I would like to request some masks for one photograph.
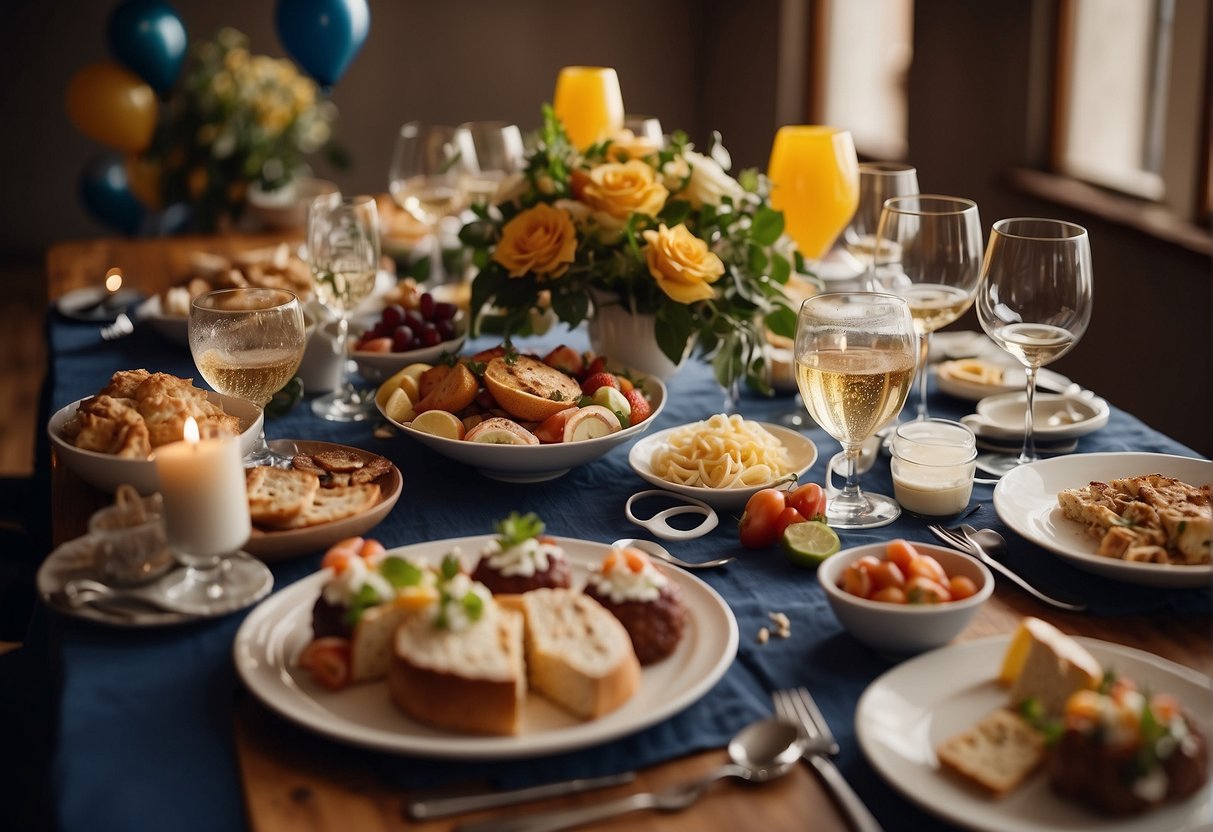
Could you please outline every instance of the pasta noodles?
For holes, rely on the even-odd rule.
[[[669,482],[682,485],[715,488],[747,487],[768,484],[786,475],[790,468],[786,450],[779,440],[759,424],[747,421],[738,415],[717,414],[704,421],[684,426],[671,433],[666,443],[655,451],[651,460],[651,467],[656,475]]]

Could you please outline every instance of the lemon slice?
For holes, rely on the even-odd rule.
[[[458,440],[463,439],[465,434],[465,428],[461,420],[453,414],[442,410],[430,410],[417,415],[410,424],[412,428],[437,436]]]
[[[782,547],[789,560],[798,565],[808,567],[816,567],[826,558],[840,550],[840,540],[836,532],[825,523],[820,521],[807,521],[790,524],[784,532],[781,542]]]

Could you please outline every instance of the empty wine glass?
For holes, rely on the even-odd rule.
[[[455,127],[408,122],[401,127],[396,140],[389,173],[389,191],[397,205],[430,228],[432,239],[430,280],[436,284],[444,281],[440,227],[444,218],[457,215],[466,207],[468,179],[477,162],[470,132]]]
[[[284,289],[246,287],[211,291],[193,300],[188,321],[188,339],[194,362],[204,379],[217,392],[252,402],[262,408],[289,382],[299,368],[306,347],[305,324],[301,306],[295,294]],[[245,459],[248,465],[283,464],[284,459],[269,449],[262,428],[255,447]]]
[[[469,140],[473,151],[472,158],[463,160],[463,167],[468,170],[466,190],[472,204],[490,205],[502,182],[508,176],[522,171],[525,165],[525,152],[522,134],[516,124],[499,121],[472,121],[461,124],[459,129],[466,132],[468,139],[459,141],[460,146],[465,146]]]
[[[379,222],[376,203],[372,197],[344,197],[340,194],[331,194],[316,199],[308,209],[307,254],[318,298],[324,306],[337,316],[337,348],[345,368],[349,355],[349,318],[352,312],[373,290],[376,281],[380,250]],[[360,421],[368,418],[374,409],[373,391],[358,391],[346,376],[336,390],[312,401],[312,409],[316,415],[335,421]]]
[[[885,200],[876,235],[872,276],[874,289],[898,294],[908,301],[919,337],[918,388],[917,420],[929,419],[926,397],[927,383],[927,362],[931,333],[956,320],[971,306],[981,275],[982,240],[978,206],[971,200],[956,197],[929,195],[910,195]]]
[[[863,268],[864,275],[873,267],[873,255],[876,235],[884,203],[890,198],[918,194],[919,187],[916,169],[911,165],[894,162],[859,163],[859,202],[855,213],[844,232],[844,248]]]
[[[827,433],[842,444],[845,456],[846,486],[827,506],[827,521],[833,526],[844,529],[873,528],[893,522],[900,514],[900,506],[889,497],[861,492],[857,470],[863,442],[900,411],[907,397],[915,367],[915,330],[908,303],[900,296],[861,292],[824,294],[805,300],[798,313],[795,352],[797,382],[809,414]]]
[[[1021,464],[1038,460],[1034,442],[1034,401],[1037,370],[1067,353],[1081,339],[1089,322],[1093,303],[1093,271],[1089,240],[1086,229],[1067,221],[1033,218],[1014,218],[997,221],[993,226],[982,266],[982,282],[977,294],[977,316],[984,330],[996,343],[1024,365],[1026,378],[1025,442],[1019,456],[984,454],[978,459],[980,468],[1000,475]]]

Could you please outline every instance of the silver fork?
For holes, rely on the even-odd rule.
[[[836,755],[840,749],[828,725],[809,692],[803,686],[798,688],[776,691],[772,694],[777,716],[799,724],[811,740],[821,738],[828,743],[826,751],[806,749],[803,756],[819,773],[843,810],[853,828],[862,832],[881,832],[882,828],[827,755]]]
[[[101,328],[100,333],[103,340],[108,341],[116,340],[132,333],[134,329],[134,325],[130,318],[124,313],[120,313],[113,322]]]
[[[976,557],[988,566],[1001,574],[1042,602],[1059,609],[1074,612],[1080,612],[1087,609],[1086,603],[1071,603],[1053,597],[1038,589],[1001,562],[993,557],[961,530],[945,528],[936,524],[928,524],[927,529],[945,544]]]

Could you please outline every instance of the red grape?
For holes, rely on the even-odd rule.
[[[446,320],[453,319],[457,312],[457,305],[447,302],[439,302],[434,304],[433,309],[432,319],[437,320]]]
[[[398,352],[402,352],[411,349],[413,344],[415,335],[413,329],[406,325],[399,325],[394,331],[392,336],[393,344],[393,351]]]
[[[405,309],[400,304],[393,304],[388,306],[383,310],[380,321],[380,325],[386,326],[388,331],[402,323],[405,316]]]
[[[434,318],[435,304],[435,299],[431,293],[425,292],[419,297],[419,309],[422,317],[428,320]]]

